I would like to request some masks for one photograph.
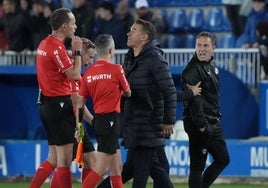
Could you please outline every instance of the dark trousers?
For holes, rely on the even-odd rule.
[[[189,126],[192,126],[192,124],[188,124],[187,120],[184,124],[185,129],[188,134],[189,138],[189,143],[190,165],[190,173],[188,183],[190,188],[208,188],[216,179],[225,167],[229,164],[230,160],[226,144],[221,127],[219,125],[213,126],[213,134],[209,135],[202,133],[197,129],[193,130],[189,129]],[[205,170],[206,162],[208,153],[212,155],[213,161]]]
[[[169,169],[169,165],[164,151],[164,147],[151,148],[145,147],[136,147],[138,148],[128,150],[127,157],[125,164],[123,165],[122,178],[123,184],[133,178],[133,183],[132,188],[145,188],[147,183],[148,177],[150,175],[154,182],[154,188],[174,188],[171,182],[168,173]],[[110,181],[109,177],[99,184],[98,188],[110,188]]]

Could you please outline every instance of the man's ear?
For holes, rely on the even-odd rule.
[[[148,39],[148,34],[142,34],[142,38],[140,38],[144,41],[147,41]]]

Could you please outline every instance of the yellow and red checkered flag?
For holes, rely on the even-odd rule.
[[[83,156],[83,142],[84,130],[82,122],[83,120],[83,112],[82,108],[79,108],[78,115],[78,123],[77,128],[79,136],[79,140],[76,154],[75,162],[82,166],[84,165]]]

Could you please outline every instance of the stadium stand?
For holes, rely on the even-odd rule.
[[[242,34],[237,38],[235,45],[236,48],[242,48],[244,43],[245,43],[246,39],[246,35]]]
[[[223,18],[224,20],[223,10],[221,8],[217,7],[212,7],[209,11],[207,15],[206,16],[205,21],[206,29],[211,32],[218,32],[223,30]]]
[[[174,33],[178,32],[183,31],[184,27],[185,27],[186,15],[186,11],[183,9],[177,9],[173,10],[170,14],[168,18],[169,31],[170,33]]]
[[[187,48],[194,48],[195,44],[195,36],[192,34],[186,34],[186,36],[184,38],[184,47]]]
[[[164,42],[164,46],[167,48],[182,48],[183,46],[183,42],[180,38],[179,35],[175,34],[171,34],[167,36]]]
[[[201,8],[195,8],[191,9],[186,18],[186,29],[184,29],[188,32],[198,32],[204,29],[203,25],[204,23],[204,10]]]
[[[235,46],[236,39],[234,35],[230,33],[227,33],[223,35],[220,39],[217,45],[218,48],[234,48]]]

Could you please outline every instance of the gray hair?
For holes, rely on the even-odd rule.
[[[103,56],[109,54],[109,50],[115,47],[114,41],[112,35],[106,34],[101,34],[99,35],[98,35],[94,42],[96,46],[96,51],[98,56]]]

